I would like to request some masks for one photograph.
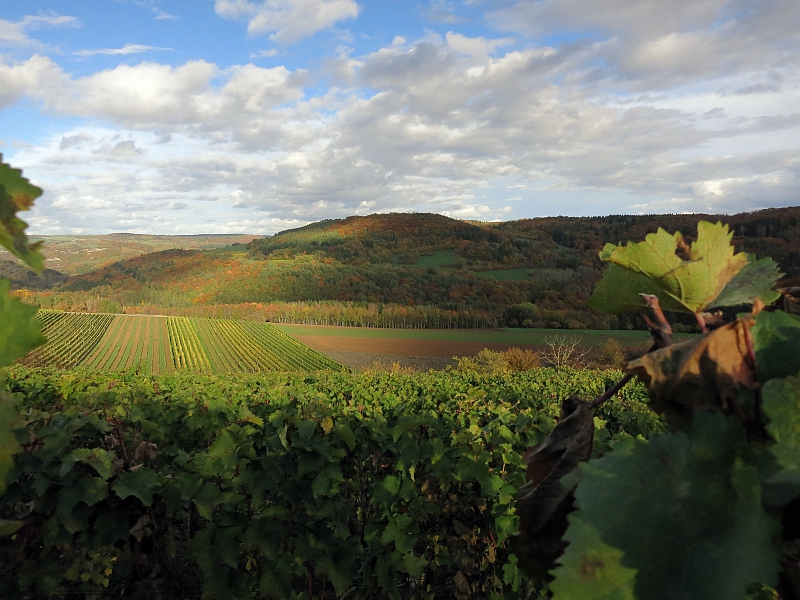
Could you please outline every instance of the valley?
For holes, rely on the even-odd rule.
[[[68,276],[52,274],[42,280],[11,273],[15,294],[45,309],[253,320],[284,324],[307,324],[392,329],[556,330],[645,331],[646,325],[640,314],[602,314],[588,307],[588,299],[604,268],[596,256],[603,245],[625,239],[640,240],[660,227],[692,231],[698,219],[723,220],[731,225],[737,250],[774,258],[784,274],[780,287],[800,283],[800,208],[791,207],[731,215],[630,215],[584,218],[546,218],[494,223],[467,222],[430,214],[388,214],[323,221],[267,237],[237,236],[249,243],[202,249],[203,243],[235,243],[232,236],[186,236],[183,246],[195,249],[165,249],[107,261],[94,268]],[[697,332],[693,319],[674,314],[669,316],[676,332]],[[148,246],[130,244],[131,252],[175,243],[175,238],[148,237]],[[97,240],[87,239],[87,251]],[[78,236],[69,243],[80,244]]]

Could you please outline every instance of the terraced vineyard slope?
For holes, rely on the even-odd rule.
[[[137,367],[143,372],[156,374],[178,370],[219,373],[287,371],[343,370],[342,366],[281,332],[269,324],[215,319],[154,316],[70,313],[42,310],[39,315],[44,324],[43,331],[49,342],[19,361],[30,366],[50,366],[60,368],[82,367],[93,370],[115,370]]]

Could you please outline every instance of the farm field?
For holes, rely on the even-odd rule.
[[[513,346],[536,351],[546,346],[547,341],[559,337],[577,340],[577,345],[585,348],[603,345],[610,338],[618,340],[621,345],[628,347],[644,346],[648,343],[649,335],[646,331],[530,329],[478,330],[459,329],[438,330],[432,329],[393,329],[282,324],[275,324],[274,327],[290,335],[302,343],[351,368],[364,368],[376,363],[399,363],[417,370],[442,369],[451,364],[453,356],[473,356],[485,348],[496,351],[504,351]],[[676,340],[689,338],[692,334],[674,334]]]
[[[116,315],[41,311],[40,316],[48,343],[19,361],[26,365],[65,368],[78,367],[103,371],[136,368],[145,373],[159,374],[179,370],[218,373],[285,371],[314,371],[324,369],[341,370],[342,366],[266,323],[244,323],[232,320],[142,315]]]
[[[608,338],[614,338],[624,346],[637,346],[645,343],[650,339],[649,332],[638,330],[575,330],[551,329],[400,329],[284,324],[273,324],[273,327],[290,335],[376,339],[386,339],[428,341],[473,342],[493,344],[542,346],[549,339],[560,336],[577,339],[580,346],[593,346],[602,345]],[[689,339],[694,334],[673,334],[674,339]]]

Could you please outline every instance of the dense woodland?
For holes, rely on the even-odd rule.
[[[552,217],[497,223],[466,222],[430,214],[390,214],[322,221],[248,243],[212,250],[165,250],[111,263],[90,272],[65,279],[54,272],[35,282],[15,277],[12,269],[6,269],[19,292],[44,307],[109,312],[140,312],[267,319],[275,321],[389,327],[526,327],[614,329],[643,328],[640,317],[604,315],[587,308],[587,301],[604,268],[596,256],[605,243],[640,240],[659,229],[693,231],[698,220],[722,221],[732,227],[736,249],[776,259],[785,275],[781,286],[800,284],[800,206],[732,215],[624,215],[574,218]],[[676,325],[691,330],[691,320]]]

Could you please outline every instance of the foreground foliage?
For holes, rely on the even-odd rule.
[[[108,586],[108,595],[161,594],[171,597],[202,595],[209,598],[339,598],[431,598],[466,597],[521,598],[535,589],[520,575],[506,540],[517,527],[513,498],[525,478],[519,462],[523,449],[549,434],[562,393],[599,394],[606,384],[607,372],[544,369],[500,377],[461,373],[272,375],[224,377],[190,374],[155,376],[31,370],[15,367],[8,382],[21,401],[24,422],[17,432],[24,451],[17,456],[0,507],[0,517],[23,523],[14,541],[0,551],[0,596],[8,598],[76,589],[85,593]],[[644,390],[635,385],[603,410],[595,423],[599,449],[622,439],[661,431],[661,422],[644,406]]]
[[[800,595],[800,532],[798,528],[800,493],[800,317],[779,311],[762,312],[764,305],[780,296],[770,288],[780,276],[773,261],[735,253],[727,226],[700,222],[696,240],[688,246],[679,232],[673,236],[661,230],[640,243],[619,247],[608,244],[599,257],[611,263],[590,304],[609,313],[651,309],[654,344],[649,353],[627,365],[628,375],[610,390],[588,404],[575,395],[563,402],[559,423],[548,438],[526,452],[527,479],[520,502],[521,526],[517,546],[521,564],[529,573],[550,581],[548,595],[563,600],[705,599],[740,600],[746,596],[794,599]],[[651,408],[663,415],[669,433],[648,439],[622,438],[606,456],[591,457],[595,412],[634,375],[648,387]],[[662,308],[693,314],[706,335],[674,345]],[[726,323],[722,312],[710,312],[712,308],[753,303],[753,312]]]

